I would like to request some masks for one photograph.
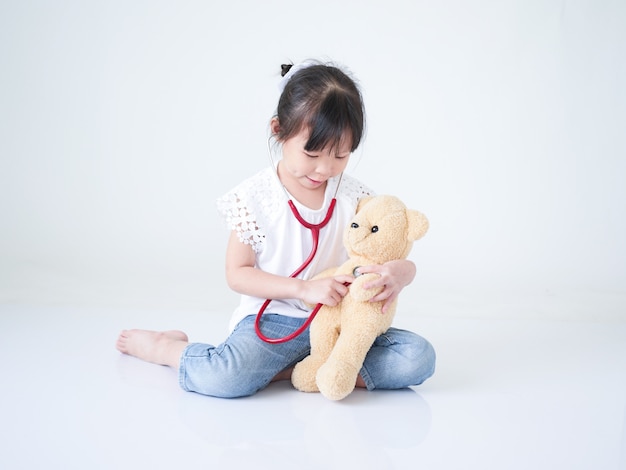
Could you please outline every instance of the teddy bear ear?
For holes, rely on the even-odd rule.
[[[358,203],[357,205],[356,212],[359,212],[363,207],[366,204],[374,198],[374,196],[366,196],[362,198],[361,198]]]
[[[407,209],[407,217],[409,222],[408,231],[408,237],[410,241],[414,241],[419,239],[425,235],[428,230],[429,226],[429,222],[425,215],[417,211]]]

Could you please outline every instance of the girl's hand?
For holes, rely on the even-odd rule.
[[[391,304],[398,296],[403,288],[412,282],[415,276],[416,272],[415,264],[409,260],[395,260],[379,265],[373,265],[358,267],[358,274],[373,273],[378,274],[378,278],[363,285],[364,289],[382,288],[382,291],[370,299],[370,302],[384,302],[382,308],[382,313],[386,313]]]
[[[348,287],[345,283],[350,284],[354,278],[350,275],[340,275],[336,276],[306,281],[303,284],[303,290],[301,300],[310,305],[315,305],[319,303],[333,307],[337,305],[348,292]]]

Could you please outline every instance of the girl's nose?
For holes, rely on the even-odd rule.
[[[328,177],[332,176],[335,168],[335,163],[332,158],[318,158],[318,164],[316,168],[317,173],[324,177]]]

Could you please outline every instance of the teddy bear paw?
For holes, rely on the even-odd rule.
[[[325,363],[318,371],[316,377],[317,386],[322,395],[331,400],[340,400],[344,398],[354,390],[358,374],[358,370],[348,364],[339,365],[330,363]]]
[[[376,280],[378,275],[367,273],[359,276],[353,282],[350,287],[350,295],[353,299],[357,301],[364,302],[369,301],[373,297],[378,294],[384,290],[380,287],[365,289],[363,286],[368,282]]]
[[[304,392],[320,392],[316,383],[316,373],[318,369],[313,362],[311,355],[295,365],[291,378],[292,385],[298,390]]]

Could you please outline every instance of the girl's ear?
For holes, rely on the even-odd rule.
[[[272,135],[276,136],[278,135],[280,131],[280,127],[279,122],[277,117],[275,117],[271,119],[270,124],[270,128]]]

